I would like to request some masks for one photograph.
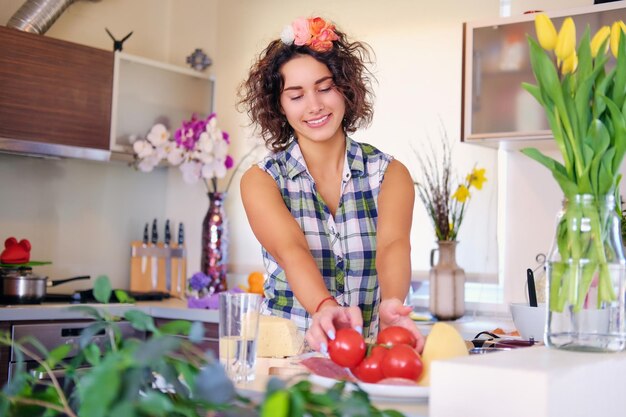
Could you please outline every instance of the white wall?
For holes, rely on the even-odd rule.
[[[374,71],[378,79],[375,120],[371,128],[356,135],[357,139],[371,143],[394,155],[416,173],[417,166],[408,145],[437,139],[440,118],[453,142],[457,142],[460,129],[461,57],[461,22],[495,18],[501,13],[499,0],[418,2],[399,0],[389,3],[368,0],[320,1],[240,0],[108,0],[99,2],[76,2],[45,35],[105,49],[112,47],[103,27],[108,27],[118,38],[134,30],[123,51],[184,66],[184,57],[200,46],[215,60],[210,70],[217,78],[216,108],[223,128],[231,134],[236,160],[256,141],[244,116],[235,111],[236,89],[245,76],[254,56],[295,17],[319,14],[329,18],[353,37],[370,43],[377,55]],[[143,222],[155,217],[186,221],[190,272],[199,268],[200,223],[208,205],[202,187],[183,184],[176,168],[143,175],[120,163],[106,164],[67,160],[46,160],[0,155],[0,237],[12,236],[33,238],[35,259],[52,259],[56,264],[44,270],[55,277],[86,273],[110,275],[117,287],[128,286],[128,241],[140,238]],[[499,156],[491,149],[458,143],[453,154],[461,176],[475,164],[486,167],[489,180],[484,190],[474,197],[460,235],[459,262],[470,273],[489,273],[497,270],[495,230],[498,198],[502,199],[500,209],[508,217],[498,235],[506,241],[500,272],[505,281],[505,300],[523,298],[524,271],[539,250],[545,251],[551,242],[554,216],[560,204],[560,193],[547,171],[518,153],[505,152]],[[227,204],[231,225],[231,268],[244,273],[261,267],[260,249],[247,224],[235,180]],[[416,200],[413,235],[413,269],[426,271],[428,254],[435,238],[422,206]],[[531,8],[549,10],[590,4],[590,0],[553,0],[537,2],[511,2],[512,15]],[[23,1],[4,0],[0,9],[0,23],[5,23]]]

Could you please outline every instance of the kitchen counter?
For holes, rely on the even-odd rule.
[[[76,304],[72,305],[57,303],[47,303],[36,305],[16,305],[0,307],[0,321],[54,320],[79,319],[85,319],[90,318],[86,313],[72,307],[86,306],[105,310],[116,316],[123,316],[126,311],[134,309],[142,311],[155,318],[168,319],[180,319],[213,323],[217,323],[219,319],[217,310],[187,309],[186,301],[178,299],[170,299],[162,301],[139,302],[135,304]]]
[[[74,306],[86,306],[105,310],[116,316],[122,316],[127,311],[133,309],[140,310],[155,318],[166,319],[175,319],[215,323],[219,321],[218,310],[194,309],[187,308],[186,300],[172,299],[157,301],[139,302],[135,304],[78,304],[72,305],[57,303],[47,303],[36,305],[16,305],[0,307],[0,321],[52,320],[81,319],[90,318],[82,311],[71,308]],[[450,323],[458,330],[466,340],[472,340],[480,331],[491,331],[498,327],[508,331],[515,330],[510,317],[504,316],[486,316],[469,313],[460,319]],[[416,322],[422,334],[427,335],[432,327],[432,322],[421,322]]]

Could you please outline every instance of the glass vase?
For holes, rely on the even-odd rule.
[[[548,282],[548,313],[545,338],[546,346],[567,350],[609,352],[623,351],[626,347],[625,273],[626,269],[620,232],[620,220],[617,214],[613,195],[596,196],[588,194],[581,194],[565,200],[557,217],[555,238],[548,258],[546,271]]]
[[[209,200],[209,207],[202,225],[202,242],[201,269],[210,279],[208,290],[210,294],[227,290],[227,281],[228,249],[229,239],[228,220],[225,211],[224,202],[225,204],[226,193],[213,192],[208,194]]]
[[[457,241],[437,241],[438,248],[432,250],[430,258],[429,289],[430,287],[429,310],[432,315],[439,320],[454,320],[463,316],[465,312],[465,281],[466,279],[464,270],[457,265],[456,260],[456,251]],[[434,264],[435,253],[438,253],[438,263]]]

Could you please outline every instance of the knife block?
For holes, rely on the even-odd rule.
[[[147,245],[140,241],[132,241],[131,246],[130,279],[130,291],[146,292],[157,291],[170,293],[172,296],[181,298],[184,296],[186,288],[186,250],[184,245],[179,247],[176,243],[166,247],[161,243]],[[171,286],[168,290],[167,283],[167,263],[170,262],[170,280]]]

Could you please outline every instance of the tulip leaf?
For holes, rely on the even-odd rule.
[[[610,141],[609,133],[604,125],[600,120],[597,119],[591,122],[587,136],[589,138],[589,142],[593,148],[592,150],[593,160],[590,167],[589,179],[590,179],[592,189],[596,192],[601,188],[598,177],[599,177],[600,164],[606,151],[609,147]]]
[[[523,88],[528,92],[536,99],[538,103],[544,107],[545,107],[545,103],[542,97],[541,93],[541,89],[536,85],[531,84],[529,83],[523,82],[522,84],[522,88]]]
[[[580,41],[577,53],[578,59],[578,65],[576,70],[576,74],[579,80],[588,78],[589,75],[592,71],[592,63],[590,35],[590,30],[589,26],[587,26]]]
[[[613,126],[613,140],[616,154],[612,166],[612,170],[615,172],[619,171],[624,155],[626,152],[626,122],[624,118],[624,114],[612,100],[605,96],[600,97],[606,104],[611,115],[611,119]]]
[[[611,171],[612,162],[614,155],[614,148],[612,148],[608,151],[607,151],[602,160],[599,171],[599,194],[605,194],[609,193],[612,189],[615,179]]]
[[[566,196],[574,195],[578,193],[576,184],[568,178],[566,169],[561,163],[547,156],[543,155],[540,151],[535,148],[523,148],[521,152],[548,168],[565,194]]]
[[[620,109],[624,103],[624,99],[626,86],[626,33],[622,33],[619,41],[616,71],[612,94],[612,99]]]

